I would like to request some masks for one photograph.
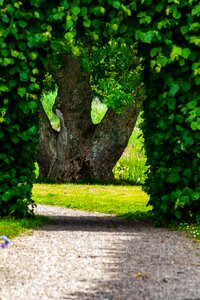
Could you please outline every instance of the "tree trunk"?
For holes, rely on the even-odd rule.
[[[81,69],[79,61],[71,57],[64,56],[64,67],[54,74],[54,78],[59,88],[57,97],[54,105],[53,110],[60,120],[60,132],[53,129],[42,107],[40,111],[41,120],[39,148],[38,155],[38,161],[41,179],[52,179],[61,182],[89,177],[99,180],[108,181],[114,179],[112,170],[127,145],[128,141],[136,122],[139,112],[139,108],[137,102],[128,107],[121,115],[116,114],[110,107],[99,125],[93,125],[91,118],[91,107],[93,95],[89,82],[89,75],[84,73]]]

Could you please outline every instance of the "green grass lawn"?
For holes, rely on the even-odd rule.
[[[23,233],[29,234],[31,233],[30,229],[33,229],[39,226],[50,222],[50,218],[35,216],[37,217],[29,218],[25,218],[21,220],[17,220],[12,218],[0,218],[0,236],[2,235],[6,235],[7,237],[12,238],[18,235],[25,234]]]
[[[105,185],[93,185],[87,184],[83,185],[79,184],[35,184],[33,190],[33,200],[38,204],[43,204],[56,205],[70,208],[96,212],[101,212],[105,213],[114,214],[118,216],[129,218],[148,218],[149,215],[148,212],[151,208],[146,206],[148,201],[148,196],[142,191],[141,187],[135,186],[127,186]]]
[[[108,213],[109,214],[113,214],[128,219],[134,219],[150,221],[152,220],[151,207],[147,207],[148,197],[139,186],[127,186],[105,185],[77,184],[34,184],[33,191],[33,200],[38,204],[58,205],[59,206],[88,211]],[[0,235],[6,235],[10,238],[25,233],[29,233],[31,229],[35,228],[46,223],[51,222],[49,218],[35,216],[35,218],[17,220],[10,218],[0,218]],[[200,240],[200,224],[175,223],[177,224],[170,224],[172,229],[187,231],[191,237]]]
[[[150,221],[152,220],[151,207],[146,207],[149,197],[142,190],[140,186],[126,186],[104,185],[97,185],[65,184],[60,185],[56,184],[35,184],[33,190],[33,198],[37,204],[43,204],[56,205],[76,209],[113,214],[128,219],[134,219]],[[190,224],[181,222],[183,223],[172,223],[169,227],[176,230],[186,231],[190,236],[200,241],[200,224]]]

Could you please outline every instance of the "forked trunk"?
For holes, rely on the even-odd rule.
[[[62,182],[89,177],[99,180],[108,181],[114,179],[112,170],[127,145],[128,141],[136,122],[139,112],[139,108],[137,103],[130,106],[120,115],[115,113],[110,107],[99,125],[93,125],[91,118],[91,106],[93,98],[93,94],[89,82],[89,75],[83,72],[78,59],[66,56],[64,58],[64,67],[57,72],[54,77],[59,89],[53,110],[60,120],[60,132],[53,129],[42,106],[40,113],[41,118],[39,150],[38,155],[38,161],[41,179],[52,179],[58,182]]]

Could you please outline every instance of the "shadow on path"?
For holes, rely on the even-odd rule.
[[[126,232],[133,231],[137,226],[137,230],[141,231],[146,228],[150,228],[152,227],[151,223],[134,220],[127,220],[113,216],[62,216],[56,215],[58,216],[50,216],[53,220],[53,224],[43,227],[43,230],[52,231],[50,230],[57,231],[61,230],[72,231],[94,231],[92,232],[99,231],[104,232],[111,231],[115,231]]]
[[[100,280],[94,277],[93,281],[89,283],[89,288],[83,289],[70,294],[66,293],[61,299],[76,300],[145,300],[200,300],[200,287],[199,283],[200,273],[200,258],[195,257],[195,253],[200,252],[198,245],[194,245],[191,240],[176,232],[154,227],[149,223],[135,220],[131,221],[118,218],[114,216],[101,215],[89,213],[85,215],[73,215],[75,216],[58,215],[50,216],[54,219],[54,223],[43,227],[42,230],[51,231],[78,231],[96,233],[103,233],[110,243],[101,251],[107,258],[102,267],[102,276]],[[94,260],[94,275],[95,273],[95,257],[90,253],[88,259]]]

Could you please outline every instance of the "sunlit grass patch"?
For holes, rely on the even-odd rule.
[[[41,204],[56,205],[70,208],[75,209],[98,212],[113,214],[119,216],[130,217],[130,216],[139,218],[140,215],[139,212],[148,214],[150,207],[146,206],[148,202],[148,196],[142,191],[141,187],[135,186],[126,186],[104,185],[94,185],[86,184],[88,185],[74,184],[64,184],[60,185],[56,184],[35,184],[33,190],[33,199],[37,204]]]
[[[30,218],[25,218],[20,220],[12,218],[0,218],[0,236],[2,235],[6,235],[7,237],[12,238],[18,235],[20,235],[26,233],[26,234],[31,232],[30,229],[33,229],[37,227],[45,224],[50,222],[50,219],[46,217],[38,216]]]

